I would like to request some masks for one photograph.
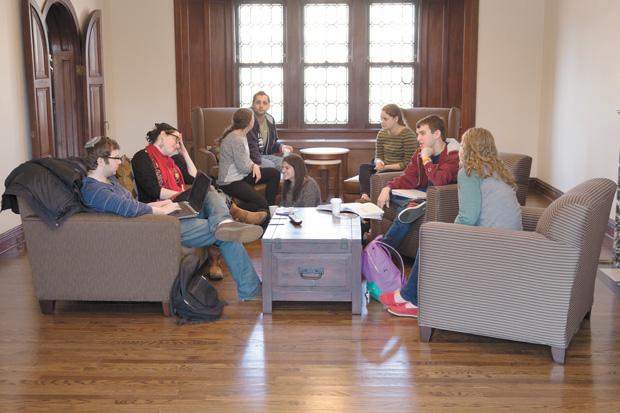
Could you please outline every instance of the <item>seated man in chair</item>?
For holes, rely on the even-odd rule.
[[[87,176],[83,179],[81,191],[85,205],[99,212],[105,212],[130,217],[134,217],[147,214],[167,214],[179,208],[177,204],[168,199],[153,202],[147,204],[133,199],[130,193],[120,185],[114,176],[121,160],[120,147],[116,141],[107,137],[95,137],[85,144],[86,154],[84,162],[88,170]],[[260,291],[260,281],[248,255],[242,244],[234,240],[238,235],[234,228],[244,224],[236,223],[229,219],[223,219],[216,223],[204,218],[202,210],[198,217],[181,220],[181,243],[187,247],[206,247],[214,244],[219,248],[230,271],[237,284],[237,292],[241,300],[253,299]],[[214,208],[209,211],[214,217],[223,213]],[[260,232],[256,238],[262,236],[262,229],[257,227]]]
[[[377,205],[382,208],[392,202],[398,206],[397,217],[383,237],[383,241],[397,249],[411,229],[413,223],[424,214],[425,209],[411,203],[409,199],[391,193],[392,189],[416,189],[424,191],[430,186],[437,186],[456,183],[459,164],[459,152],[460,146],[457,140],[445,138],[445,121],[437,115],[430,115],[419,120],[416,124],[417,139],[420,146],[414,153],[408,165],[403,174],[392,180],[382,189],[377,200]]]

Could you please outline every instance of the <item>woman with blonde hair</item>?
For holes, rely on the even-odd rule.
[[[522,230],[521,208],[517,200],[515,179],[498,156],[498,152],[491,132],[483,128],[471,128],[463,134],[459,155],[461,163],[461,168],[458,173],[458,189],[459,209],[455,224],[518,230]],[[419,258],[420,254],[419,249],[406,286],[402,290],[393,292],[383,293],[380,298],[382,303],[387,306],[387,311],[397,316],[410,317],[417,317],[418,309],[417,305],[418,299],[417,289],[419,270]]]
[[[359,179],[361,196],[358,201],[361,202],[366,202],[370,201],[370,179],[372,174],[379,173],[404,170],[410,160],[412,155],[418,148],[419,144],[416,138],[416,133],[406,125],[401,109],[395,104],[387,104],[382,109],[380,117],[381,121],[381,128],[377,135],[375,147],[375,156],[372,162],[360,165],[359,170]]]

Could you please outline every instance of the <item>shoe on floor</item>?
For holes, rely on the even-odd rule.
[[[405,303],[403,304],[399,304],[388,306],[387,311],[392,314],[396,316],[403,317],[418,318],[418,307],[410,303]]]
[[[222,280],[224,276],[223,271],[220,264],[222,258],[219,249],[215,245],[211,245],[207,247],[208,261],[207,274],[207,278],[212,281],[217,281]]]
[[[244,243],[248,243],[258,239],[263,235],[263,230],[261,226],[232,221],[227,222],[223,222],[218,225],[215,231],[215,239],[222,241],[234,241]]]
[[[395,299],[396,291],[391,291],[393,292],[384,292],[379,296],[379,300],[383,305],[388,306],[390,306],[401,305],[405,303],[397,303]]]
[[[398,220],[403,223],[411,223],[415,221],[423,215],[424,215],[426,208],[426,201],[420,203],[410,202],[407,207],[400,212],[398,216]]]

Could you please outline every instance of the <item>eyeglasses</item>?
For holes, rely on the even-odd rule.
[[[119,160],[119,161],[122,160],[123,157],[122,156],[116,157],[110,156],[105,157],[108,159]]]
[[[181,139],[181,137],[171,132],[166,132],[166,134],[167,134],[174,137],[176,139],[176,143],[180,143]]]

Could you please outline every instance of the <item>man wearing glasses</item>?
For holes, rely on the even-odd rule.
[[[118,183],[115,174],[121,162],[120,148],[116,141],[107,137],[95,137],[85,144],[86,154],[84,162],[88,170],[87,176],[82,181],[81,193],[86,206],[99,212],[113,213],[127,217],[133,217],[149,214],[168,214],[180,207],[169,198],[146,203],[133,199],[130,193]],[[221,218],[227,214],[216,212],[222,207],[217,205],[212,209],[207,207],[213,214],[208,220],[201,217],[203,212],[197,217],[181,220],[181,243],[187,247],[204,247],[212,245],[219,247],[237,285],[237,291],[241,300],[252,299],[260,292],[260,281],[246,251],[240,242],[231,240],[236,237],[232,231],[222,230],[228,225],[248,225],[233,222],[228,218]],[[256,238],[262,234],[262,228],[254,226],[258,229]]]

